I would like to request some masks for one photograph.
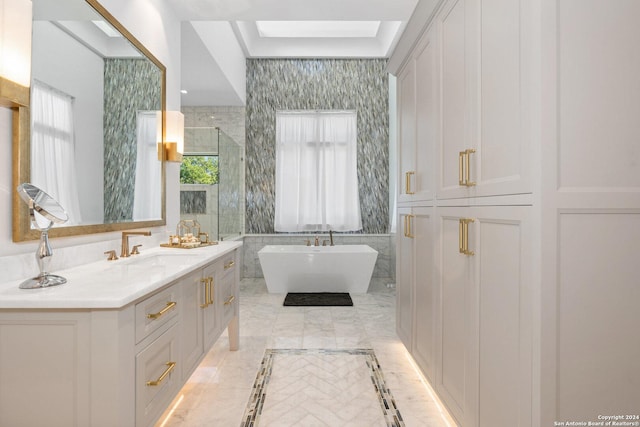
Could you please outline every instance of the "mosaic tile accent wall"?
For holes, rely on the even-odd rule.
[[[180,190],[180,214],[206,214],[207,208],[207,191],[188,191]]]
[[[382,59],[247,59],[246,151],[246,234],[274,233],[275,193],[275,110],[352,109],[358,112],[358,169],[359,191],[363,228],[362,233],[373,234],[387,233],[389,220],[388,209],[389,192],[388,149],[389,138],[388,95],[388,75],[385,70],[386,60]]]
[[[162,109],[161,100],[162,75],[155,65],[146,59],[105,59],[104,79],[104,223],[132,220],[137,150],[136,123],[138,111],[156,111]]]

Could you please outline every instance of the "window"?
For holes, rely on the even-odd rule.
[[[210,185],[217,184],[219,179],[218,156],[212,155],[190,155],[184,154],[180,169],[180,184],[205,184]]]
[[[362,228],[358,193],[357,170],[357,140],[356,111],[337,111],[315,112],[303,111],[301,112],[277,112],[276,117],[276,187],[275,230],[282,232],[321,231],[333,230],[338,231],[356,231]]]
[[[73,108],[73,98],[41,82],[33,81],[31,95],[31,182],[41,188],[55,198],[66,211],[69,218],[65,225],[79,224],[82,220],[79,203],[76,168]]]

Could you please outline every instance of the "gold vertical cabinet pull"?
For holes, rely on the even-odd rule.
[[[224,269],[226,270],[234,266],[235,265],[235,261],[232,261],[228,262],[228,263],[224,265]]]
[[[406,237],[410,238],[414,238],[415,237],[412,233],[412,219],[415,216],[410,214],[406,216],[407,222],[407,230]]]
[[[204,283],[204,289],[205,293],[204,298],[205,302],[199,306],[202,308],[205,308],[212,304],[213,304],[213,277],[208,277],[200,279],[201,283]]]
[[[233,295],[229,297],[224,303],[224,305],[230,305],[235,299],[235,295],[234,297]]]
[[[470,180],[470,155],[477,152],[475,149],[467,149],[464,151],[459,152],[459,185],[461,186],[472,187],[476,185],[476,183]]]
[[[178,304],[175,302],[167,302],[165,307],[160,311],[156,313],[150,313],[145,316],[149,319],[153,319],[154,320],[159,318],[165,314],[170,310],[176,306]]]
[[[411,233],[411,220],[414,216],[415,215],[408,214],[404,216],[404,225],[403,223],[404,229],[404,236],[408,238],[412,238],[416,237]]]
[[[158,379],[154,381],[150,381],[146,382],[147,387],[148,386],[156,386],[160,385],[163,380],[168,376],[175,367],[176,366],[176,362],[171,362],[171,361],[166,363],[167,368],[165,370]]]
[[[415,193],[411,188],[411,176],[415,175],[415,171],[409,171],[405,173],[405,194],[410,195],[416,194]]]
[[[469,256],[475,255],[475,252],[469,250],[468,245],[469,240],[468,235],[468,224],[476,221],[474,219],[466,218],[460,218],[459,221],[459,253]]]

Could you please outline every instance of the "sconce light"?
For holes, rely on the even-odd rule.
[[[162,144],[162,150],[159,150],[159,159],[162,152],[163,152],[165,160],[171,162],[181,162],[182,160],[184,149],[184,115],[178,111],[165,111],[165,136]]]
[[[31,51],[32,29],[32,0],[0,0],[0,98],[4,105],[28,105],[29,90],[31,75]]]

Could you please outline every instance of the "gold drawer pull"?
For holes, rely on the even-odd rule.
[[[226,270],[234,266],[235,265],[235,261],[230,261],[230,262],[224,265],[224,269]]]
[[[233,295],[229,297],[224,303],[224,305],[230,305],[235,299],[235,295],[234,297]]]
[[[150,381],[146,382],[147,387],[148,386],[156,386],[160,385],[162,381],[167,377],[176,366],[176,362],[167,362],[166,364],[167,368],[165,370],[158,379],[154,381]]]
[[[167,302],[166,306],[160,312],[147,314],[147,318],[149,319],[153,319],[154,320],[159,318],[165,314],[170,310],[176,306],[178,304],[175,302]]]

